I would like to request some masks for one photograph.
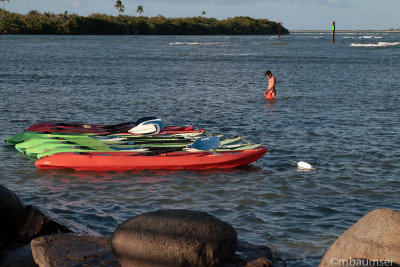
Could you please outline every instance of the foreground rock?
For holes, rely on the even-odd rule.
[[[17,195],[8,189],[0,185],[0,250],[6,249],[12,246],[19,241],[18,234],[16,226],[17,222],[22,215],[24,211],[24,206],[20,200]]]
[[[257,246],[244,242],[237,242],[237,236],[235,230],[230,225],[215,218],[207,213],[183,210],[160,210],[135,217],[122,224],[114,234],[114,250],[124,266],[189,266],[262,267],[272,266],[273,259],[271,250],[265,246]],[[98,233],[82,225],[67,220],[63,220],[50,212],[31,205],[25,206],[14,193],[0,185],[0,266],[16,267],[41,266],[120,266],[115,257],[111,248],[111,237],[102,237]],[[235,255],[236,246],[238,250]]]
[[[64,233],[71,233],[72,231],[54,220],[49,218],[45,213],[45,212],[31,205],[26,205],[24,211],[17,225],[17,229],[19,236],[21,242],[28,243],[34,238],[40,236],[55,234]]]
[[[232,226],[206,213],[186,210],[160,210],[152,212],[146,213],[132,218],[120,225],[115,232],[112,239],[112,247],[117,260],[124,266],[217,266],[223,263],[231,261],[235,253],[237,246],[237,235]]]
[[[229,263],[224,265],[224,267],[260,267],[281,266],[285,266],[280,263],[274,261],[272,250],[266,246],[258,246],[242,241],[238,241],[238,245],[237,252],[233,260]]]
[[[400,213],[389,209],[376,209],[366,215],[340,236],[325,254],[319,266],[321,267],[326,266],[400,266]]]
[[[32,240],[31,244],[32,252],[35,261],[40,267],[55,266],[120,266],[120,264],[116,261],[111,249],[111,237],[78,236],[71,234],[64,234],[60,235],[54,235],[39,237]]]
[[[31,250],[30,244],[26,244],[21,246],[20,246],[11,250],[0,251],[0,266],[15,267],[36,267],[38,266],[34,261]]]
[[[46,235],[65,233],[74,233],[78,235],[85,235],[100,236],[100,234],[80,224],[60,219],[55,215],[48,211],[43,210],[31,205],[25,206],[20,200],[17,195],[6,188],[0,185],[0,266],[36,266],[32,255],[30,242],[33,238]]]

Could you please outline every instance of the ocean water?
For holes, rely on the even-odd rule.
[[[192,125],[229,136],[241,135],[248,141],[261,143],[270,150],[263,158],[250,166],[224,171],[136,171],[121,173],[76,172],[67,170],[47,171],[35,169],[34,162],[21,156],[11,147],[4,145],[0,148],[0,183],[18,193],[23,201],[50,210],[62,218],[78,222],[104,234],[111,234],[120,223],[131,217],[148,211],[177,208],[206,211],[234,225],[240,239],[256,244],[267,245],[290,266],[316,266],[327,248],[348,228],[370,210],[383,207],[400,210],[400,63],[400,33],[354,33],[336,34],[336,43],[332,45],[330,33],[293,33],[278,40],[276,36],[0,36],[0,138],[20,132],[31,124],[44,121],[68,121],[112,124],[135,120],[141,116],[156,115],[170,125]],[[268,83],[264,74],[268,68],[277,78],[277,102],[267,104],[262,97]],[[317,170],[310,172],[301,172],[289,160],[310,162]]]

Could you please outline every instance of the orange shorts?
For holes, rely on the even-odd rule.
[[[275,100],[276,98],[275,99],[276,95],[276,91],[274,90],[270,90],[270,92],[269,90],[265,96],[265,99],[268,100]]]

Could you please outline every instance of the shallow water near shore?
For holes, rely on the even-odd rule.
[[[0,138],[19,132],[31,124],[43,121],[73,121],[112,124],[135,120],[143,116],[154,115],[164,119],[167,124],[173,126],[190,124],[229,136],[241,135],[248,141],[263,143],[270,150],[264,157],[252,165],[237,169],[221,171],[136,171],[121,173],[76,172],[67,170],[47,171],[35,169],[34,162],[19,155],[13,147],[0,147],[0,183],[19,194],[23,201],[48,209],[63,218],[76,221],[104,234],[111,234],[120,223],[134,215],[158,209],[181,208],[206,211],[233,225],[241,239],[252,243],[269,245],[277,255],[287,260],[287,266],[317,266],[324,252],[338,236],[366,213],[376,208],[384,207],[400,210],[400,97],[400,33],[337,33],[335,45],[330,42],[330,33],[312,33],[289,34],[278,40],[276,36],[0,36]],[[262,96],[267,83],[264,73],[269,68],[277,78],[277,102],[267,104]],[[317,170],[310,172],[300,172],[290,160],[310,162]]]

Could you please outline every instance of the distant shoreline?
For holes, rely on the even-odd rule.
[[[59,35],[258,35],[289,34],[289,30],[282,26],[278,23],[267,19],[257,19],[243,16],[230,18],[222,20],[200,16],[196,17],[176,18],[167,18],[160,15],[156,17],[134,16],[121,15],[117,16],[112,16],[104,14],[92,14],[88,16],[80,16],[66,12],[62,14],[47,13],[40,13],[34,10],[26,14],[19,14],[0,9],[0,33],[5,34],[24,34]]]

